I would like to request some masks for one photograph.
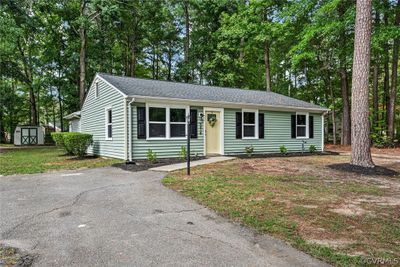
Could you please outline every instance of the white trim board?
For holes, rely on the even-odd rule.
[[[130,95],[130,97],[134,97],[136,100],[136,102],[141,102],[145,103],[149,101],[150,102],[155,101],[153,102],[171,103],[190,104],[190,106],[200,106],[221,108],[222,105],[224,109],[225,108],[240,109],[253,109],[277,111],[283,111],[294,112],[299,111],[315,113],[323,113],[331,109],[323,109],[325,108],[318,109],[312,108],[294,107],[284,106],[268,105],[245,103],[236,103],[220,101],[208,101],[204,100],[182,99],[176,98],[158,97],[135,95]]]

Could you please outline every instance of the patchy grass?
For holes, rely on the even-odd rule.
[[[72,156],[65,156],[64,151],[55,147],[36,147],[34,148],[21,148],[13,150],[8,150],[4,153],[0,153],[0,175],[25,174],[48,172],[48,171],[57,170],[89,168],[108,166],[117,163],[121,162],[121,160],[101,158],[102,157],[89,157],[82,159],[78,159]]]
[[[262,232],[271,234],[316,257],[338,266],[366,266],[366,258],[400,258],[400,177],[363,176],[359,174],[336,171],[326,166],[349,161],[348,156],[312,156],[307,157],[248,159],[240,159],[194,168],[190,177],[186,176],[184,171],[177,171],[164,178],[163,183],[169,187],[191,197],[221,214]],[[377,164],[400,171],[400,164],[389,160],[376,160]]]

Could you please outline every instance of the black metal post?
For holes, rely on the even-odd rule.
[[[187,124],[187,156],[187,175],[190,175],[190,145],[191,129],[191,121],[190,114],[188,115]]]

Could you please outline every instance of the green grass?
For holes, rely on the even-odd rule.
[[[357,181],[357,175],[335,172],[325,168],[322,160],[317,157],[315,163],[309,156],[306,160],[291,158],[291,162],[296,169],[300,164],[311,167],[305,170],[290,174],[283,172],[278,172],[274,174],[267,170],[247,168],[256,165],[252,159],[244,159],[193,168],[191,177],[187,177],[183,171],[174,172],[162,180],[165,185],[194,199],[222,215],[251,227],[262,233],[267,233],[286,241],[295,247],[315,257],[337,266],[365,266],[365,256],[354,256],[359,253],[376,257],[399,258],[400,254],[399,242],[400,238],[400,213],[397,206],[384,206],[374,203],[360,204],[360,208],[365,209],[368,213],[358,216],[348,216],[331,211],[331,209],[366,196],[377,197],[394,194],[379,187],[375,184],[370,184],[361,179]],[[268,167],[275,164],[290,171],[291,167],[284,158],[282,159],[266,159],[258,163]],[[332,241],[351,240],[350,244],[343,243],[339,247],[311,242],[315,239]],[[323,159],[331,164],[343,158]]]
[[[115,163],[121,162],[121,160],[113,159],[109,159],[98,157],[88,157],[84,159],[77,159],[72,156],[65,156],[64,151],[55,147],[46,147],[40,148],[36,147],[34,148],[21,148],[13,150],[8,150],[4,153],[0,153],[0,175],[24,174],[41,173],[56,170],[67,170],[85,168],[90,168],[108,166]]]

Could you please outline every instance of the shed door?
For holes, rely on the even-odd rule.
[[[37,144],[38,140],[37,133],[38,135],[37,128],[21,128],[21,144],[24,145],[32,145]]]

